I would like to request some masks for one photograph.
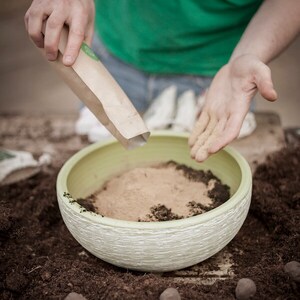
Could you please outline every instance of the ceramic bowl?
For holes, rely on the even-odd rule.
[[[64,221],[67,227],[76,240],[89,252],[103,260],[117,266],[134,270],[160,272],[178,270],[198,263],[212,256],[219,251],[231,241],[240,229],[248,212],[251,198],[252,182],[252,177],[249,165],[243,157],[236,151],[229,147],[219,152],[200,164],[191,159],[187,143],[188,135],[169,132],[159,132],[152,134],[146,146],[133,150],[127,151],[116,141],[112,141],[96,143],[85,148],[70,158],[64,165],[60,171],[57,180],[57,196],[60,210]],[[161,222],[139,222],[119,220],[101,216],[85,210],[76,202],[72,200],[87,197],[99,188],[106,181],[115,175],[134,167],[169,161],[173,160],[177,162],[197,169],[210,170],[226,184],[230,186],[231,194],[230,199],[220,206],[210,211],[200,215],[184,219]]]

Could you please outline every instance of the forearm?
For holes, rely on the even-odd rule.
[[[257,56],[263,63],[268,63],[278,55],[290,44],[300,31],[300,0],[289,0],[285,1],[281,0],[266,0],[261,6],[260,8],[252,19],[245,31],[240,41],[236,47],[231,57],[230,61],[242,55],[246,55],[248,54]]]

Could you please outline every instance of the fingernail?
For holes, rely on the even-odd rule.
[[[68,55],[64,57],[66,58],[64,59],[65,63],[69,64],[72,63],[73,59],[72,61],[72,56]]]

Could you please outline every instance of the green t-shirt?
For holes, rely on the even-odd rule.
[[[109,51],[124,62],[131,64],[139,69],[149,73],[170,74],[191,74],[207,76],[213,76],[229,59],[232,52],[250,20],[257,10],[262,1],[258,0],[137,0],[96,0],[96,31]]]

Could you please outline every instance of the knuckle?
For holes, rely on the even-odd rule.
[[[72,34],[80,38],[84,38],[84,30],[82,28],[78,27],[74,27],[70,29],[71,34]]]
[[[57,12],[63,13],[65,12],[69,12],[70,10],[70,4],[68,5],[69,4],[65,1],[61,0],[56,0],[55,4],[53,6],[53,10]],[[73,0],[70,2],[75,1]]]
[[[90,14],[88,9],[87,8],[82,6],[81,8],[76,8],[78,9],[74,10],[74,21],[79,22],[77,23],[83,24],[87,23]]]
[[[56,0],[56,5],[58,5],[62,8],[66,8],[67,6],[70,2],[71,1],[65,0]]]
[[[82,7],[78,13],[78,14],[81,18],[85,18],[87,19],[89,15],[89,12],[87,8],[83,7]]]
[[[38,16],[39,16],[40,12],[39,9],[35,8],[30,8],[28,12],[29,19],[30,18],[34,18]]]
[[[60,26],[60,22],[61,23],[59,19],[57,18],[50,18],[47,23],[47,25],[49,28],[50,29],[55,29]]]

